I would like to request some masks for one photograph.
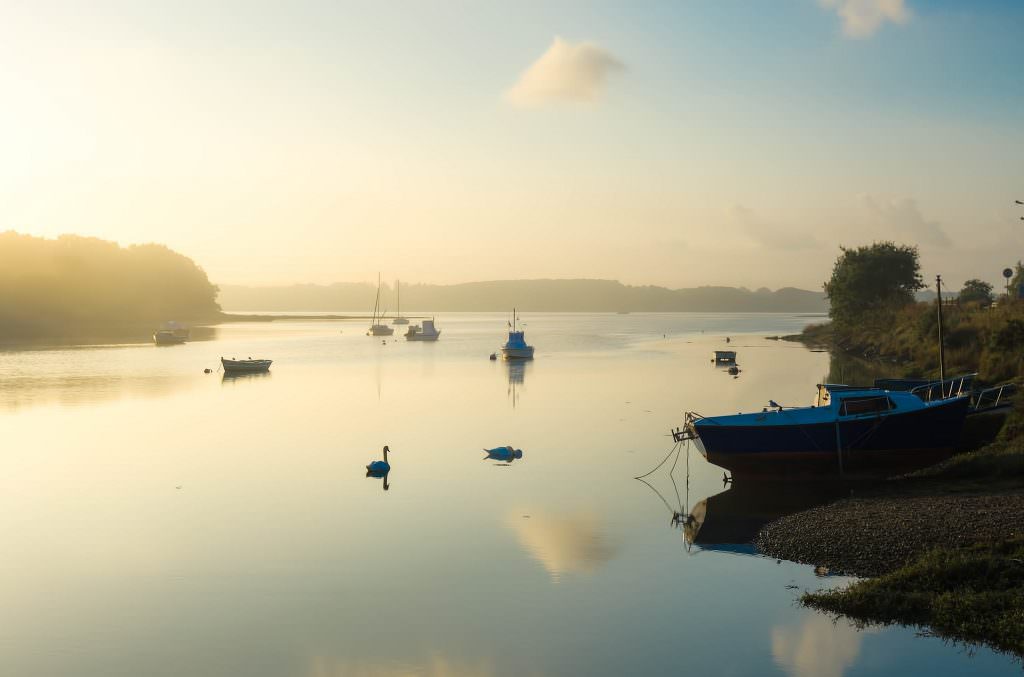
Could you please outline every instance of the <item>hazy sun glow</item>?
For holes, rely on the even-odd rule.
[[[677,287],[709,284],[820,287],[839,246],[890,238],[921,245],[924,273],[942,272],[951,280],[997,273],[1022,255],[1024,240],[1012,199],[1021,198],[1024,151],[1021,20],[1024,10],[1014,3],[986,2],[952,9],[899,0],[826,0],[784,3],[754,10],[744,2],[665,4],[640,9],[557,5],[509,11],[505,6],[309,2],[281,5],[105,2],[95,7],[57,1],[0,7],[0,228],[51,236],[70,231],[130,243],[159,241],[197,260],[217,283],[259,284],[374,280],[377,271],[411,281],[434,282],[540,277],[596,277]]]

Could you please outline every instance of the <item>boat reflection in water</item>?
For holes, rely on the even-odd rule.
[[[670,511],[670,525],[681,530],[688,550],[725,552],[752,555],[758,554],[754,541],[761,528],[778,518],[830,502],[849,494],[851,484],[838,482],[803,483],[778,481],[742,482],[728,483],[723,491],[690,504],[689,489],[689,445],[679,445],[650,473],[636,478],[652,489]],[[667,473],[673,487],[675,502],[671,501],[649,481],[654,473],[668,465]],[[683,458],[685,489],[681,493],[675,472]]]
[[[507,394],[511,399],[513,408],[515,408],[518,402],[520,389],[525,383],[525,376],[528,368],[533,362],[526,360],[503,361],[507,371]]]
[[[778,518],[831,502],[849,493],[849,487],[837,483],[814,485],[791,483],[749,483],[735,483],[722,492],[696,502],[683,519],[682,525],[686,545],[700,549],[748,554],[758,554],[754,540],[763,527]]]
[[[249,372],[223,372],[222,379],[222,385],[248,382],[271,378],[273,372],[267,371],[253,371]]]

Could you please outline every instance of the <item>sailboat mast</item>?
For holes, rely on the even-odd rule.
[[[379,305],[380,283],[380,273],[378,273],[378,288],[376,293],[372,324],[377,324],[377,313]]]

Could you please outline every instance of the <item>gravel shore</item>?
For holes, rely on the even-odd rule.
[[[937,547],[954,548],[976,542],[994,541],[1024,536],[1024,492],[981,495],[936,495],[892,496],[846,499],[781,518],[765,526],[756,537],[757,548],[769,556],[828,568],[829,573],[867,577],[880,575],[896,569],[924,552]]]

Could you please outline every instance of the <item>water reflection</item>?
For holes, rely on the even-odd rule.
[[[390,488],[389,479],[389,471],[374,471],[368,469],[366,472],[366,477],[371,478],[382,479],[382,488],[386,493]]]
[[[519,390],[524,386],[526,373],[529,365],[532,364],[532,360],[508,360],[504,362],[507,372],[507,384],[508,382],[507,394],[511,400],[514,409],[517,405],[519,397]]]
[[[835,621],[821,614],[813,614],[806,617],[799,626],[778,626],[772,629],[771,645],[773,658],[778,665],[794,677],[842,677],[845,671],[854,664],[860,652],[863,634],[878,631],[871,629],[859,630],[846,621]]]
[[[324,656],[318,656],[313,659],[307,673],[308,677],[466,677],[489,677],[498,673],[491,661],[482,659],[475,663],[457,660],[435,653],[419,664],[413,665],[396,662],[389,664],[384,660],[374,662],[349,660]]]
[[[767,482],[729,483],[723,491],[690,504],[689,445],[676,445],[659,465],[645,475],[636,478],[652,489],[671,514],[670,525],[682,530],[687,548],[755,555],[757,551],[753,542],[761,528],[775,519],[833,501],[849,492],[849,485],[836,482],[801,483]],[[659,470],[666,473],[673,492],[666,493],[655,486],[660,474]],[[675,473],[681,465],[684,488],[681,492]]]
[[[90,373],[84,372],[76,374],[46,374],[36,375],[25,373],[0,375],[0,407],[13,410],[28,407],[50,404],[69,406],[88,404],[134,396],[159,397],[168,395],[177,390],[195,385],[196,381],[167,374],[136,374]]]
[[[724,491],[696,502],[689,512],[684,533],[687,543],[703,550],[711,550],[746,553],[752,554],[756,551],[753,542],[761,528],[778,518],[833,501],[849,492],[848,487],[840,484],[767,483],[734,483]]]
[[[515,532],[523,549],[535,559],[540,562],[550,575],[553,581],[558,582],[563,575],[573,573],[592,573],[616,555],[619,545],[603,532],[601,523],[597,516],[589,512],[582,512],[570,515],[552,516],[538,511],[516,510],[507,516],[506,525]]]
[[[272,375],[272,371],[265,371],[263,372],[224,372],[221,379],[222,385],[232,385],[249,382],[257,381],[265,379],[270,379]]]

